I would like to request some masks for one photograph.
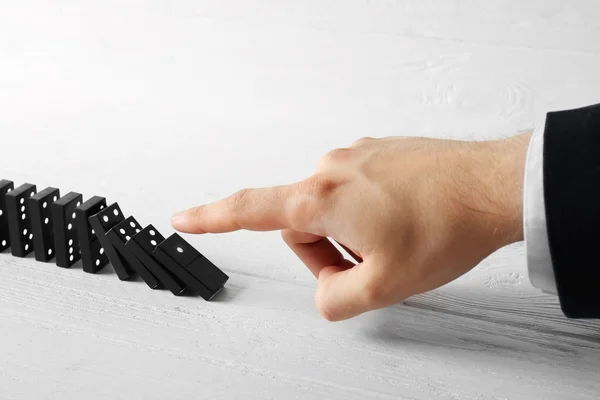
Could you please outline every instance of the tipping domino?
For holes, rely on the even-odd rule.
[[[94,274],[100,271],[108,263],[108,259],[104,249],[97,237],[95,232],[88,219],[99,212],[106,207],[106,198],[98,196],[93,196],[75,209],[75,224],[81,253],[82,267],[85,272]]]
[[[125,219],[118,203],[114,203],[95,214],[90,217],[89,221],[100,243],[104,249],[110,262],[115,270],[119,279],[123,281],[132,279],[136,274],[133,269],[121,254],[115,248],[107,235],[108,231]]]
[[[140,225],[138,223],[134,218],[130,216],[119,223],[109,230],[106,234],[111,243],[122,256],[151,289],[161,288],[162,286],[160,282],[139,260],[125,245],[127,241],[129,241],[132,236],[141,231]]]
[[[166,240],[153,225],[149,225],[134,235],[126,242],[126,246],[140,261],[146,267],[160,280],[162,284],[176,296],[180,295],[185,292],[186,286],[182,281],[159,262],[152,254],[158,244]]]

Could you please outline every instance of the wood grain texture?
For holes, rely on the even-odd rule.
[[[217,199],[241,188],[292,182],[310,174],[319,158],[331,148],[348,145],[361,136],[414,135],[470,139],[500,138],[534,126],[547,111],[595,103],[600,99],[600,28],[597,1],[310,1],[70,1],[0,1],[0,177],[83,193],[85,200],[96,194],[118,202],[125,213],[168,234],[171,212]],[[231,276],[225,290],[210,304],[197,297],[176,298],[165,291],[151,291],[141,282],[120,282],[110,269],[94,275],[0,254],[0,399],[158,399],[178,397],[225,399],[597,399],[600,395],[600,322],[567,320],[561,313],[556,298],[536,291],[528,282],[522,243],[500,250],[462,278],[434,292],[408,299],[406,303],[334,324],[323,321],[314,308],[314,280],[275,233],[237,233],[186,238]]]

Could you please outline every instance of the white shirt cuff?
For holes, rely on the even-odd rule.
[[[549,247],[545,210],[543,172],[543,147],[545,123],[541,123],[535,130],[532,135],[528,149],[526,160],[524,187],[524,208],[523,212],[524,220],[524,234],[528,269],[530,282],[535,287],[547,293],[557,294],[556,284]]]

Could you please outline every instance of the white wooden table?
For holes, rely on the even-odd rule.
[[[119,202],[125,213],[168,234],[171,212],[217,199],[244,187],[288,183],[308,176],[322,153],[363,136],[413,135],[480,139],[506,136],[533,126],[545,111],[600,102],[600,2],[591,0],[523,1],[430,0],[380,1],[355,0],[85,1],[0,0],[0,178],[75,191]],[[225,291],[215,302],[150,290],[142,281],[120,282],[110,267],[95,275],[85,274],[78,265],[69,270],[0,253],[0,399],[154,399],[177,398],[242,399],[596,399],[600,397],[600,322],[570,321],[562,316],[556,298],[538,292],[529,285],[522,244],[501,250],[464,277],[447,286],[399,305],[336,324],[324,321],[314,308],[314,279],[274,233],[240,233],[186,238],[231,276]]]

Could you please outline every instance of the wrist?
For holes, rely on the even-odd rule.
[[[506,195],[506,216],[510,223],[509,230],[511,234],[508,244],[515,242],[524,240],[523,219],[523,205],[524,183],[527,153],[532,134],[532,130],[528,132],[514,136],[505,140],[503,148],[503,164],[507,178],[505,187]]]
[[[484,235],[489,238],[490,246],[495,250],[524,239],[523,224],[523,187],[527,152],[532,132],[529,131],[506,139],[484,142],[480,142],[478,164],[474,167],[480,169],[474,173],[477,175],[480,189],[476,196],[480,202],[478,208],[483,211],[485,221],[480,221],[479,225],[485,229]]]

